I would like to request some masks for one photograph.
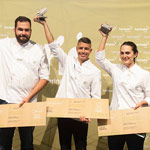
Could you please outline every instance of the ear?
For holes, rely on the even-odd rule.
[[[138,55],[138,52],[135,53],[135,59]]]
[[[78,51],[78,47],[76,45],[76,51]]]
[[[92,52],[92,48],[90,48],[90,54]]]

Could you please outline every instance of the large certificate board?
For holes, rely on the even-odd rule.
[[[47,111],[47,117],[60,117],[65,118],[63,117],[72,118],[79,118],[80,116],[84,116],[88,118],[95,118],[108,119],[109,117],[109,100],[107,99],[92,99],[74,98],[48,98],[47,101],[48,110]]]
[[[149,117],[150,111],[150,107],[142,107],[144,108],[139,108],[136,110],[132,109],[120,110],[110,111],[110,119],[106,120],[98,120],[98,135],[100,136],[117,135],[126,134],[130,134],[143,133],[150,132],[150,115]]]
[[[46,125],[46,103],[42,102],[37,102],[33,103],[26,103],[21,107],[19,107],[19,104],[12,104],[0,105],[0,127],[14,127],[31,126],[42,126]]]

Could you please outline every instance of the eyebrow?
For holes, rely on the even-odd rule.
[[[77,48],[82,49],[88,50],[91,48],[87,47],[81,47],[81,46]]]
[[[121,51],[119,52],[123,54],[124,53],[128,54],[126,53],[130,53],[130,51],[125,52]]]
[[[23,31],[23,30],[28,31],[32,30],[29,28],[25,29],[21,28],[18,28],[18,30]]]

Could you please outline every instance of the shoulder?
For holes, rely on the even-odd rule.
[[[41,45],[31,40],[29,42],[29,47],[30,47],[39,52],[40,52],[44,53],[42,52],[46,53],[45,52],[44,46]]]
[[[29,41],[30,45],[31,45],[38,48],[43,49],[43,46],[31,40]]]
[[[0,43],[10,42],[14,39],[12,38],[7,37],[5,38],[0,39]]]
[[[146,74],[149,75],[150,73],[150,72],[142,68],[138,65],[136,64],[137,71],[140,73]]]
[[[117,63],[118,64],[113,64],[114,69],[115,68],[122,69],[125,67],[123,64]]]
[[[28,48],[36,55],[41,56],[45,56],[46,55],[46,51],[44,47],[44,46],[41,45],[35,42],[30,40],[29,43]]]
[[[11,38],[7,37],[6,38],[0,39],[0,46],[1,50],[3,48],[9,48],[13,46],[14,46],[15,40],[15,38]]]
[[[95,66],[89,59],[88,65],[89,69],[98,74],[101,74],[101,70],[97,67],[96,68],[96,64]]]
[[[67,57],[66,56],[67,60],[69,60],[68,64],[69,63],[72,62],[74,62],[72,63],[77,62],[77,57],[76,57],[72,55],[66,55]]]

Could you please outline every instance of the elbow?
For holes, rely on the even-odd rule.
[[[50,39],[52,40],[48,40],[48,44],[50,44],[54,42],[54,39]]]
[[[101,66],[101,65],[104,60],[105,59],[96,58],[95,61],[97,64]]]

